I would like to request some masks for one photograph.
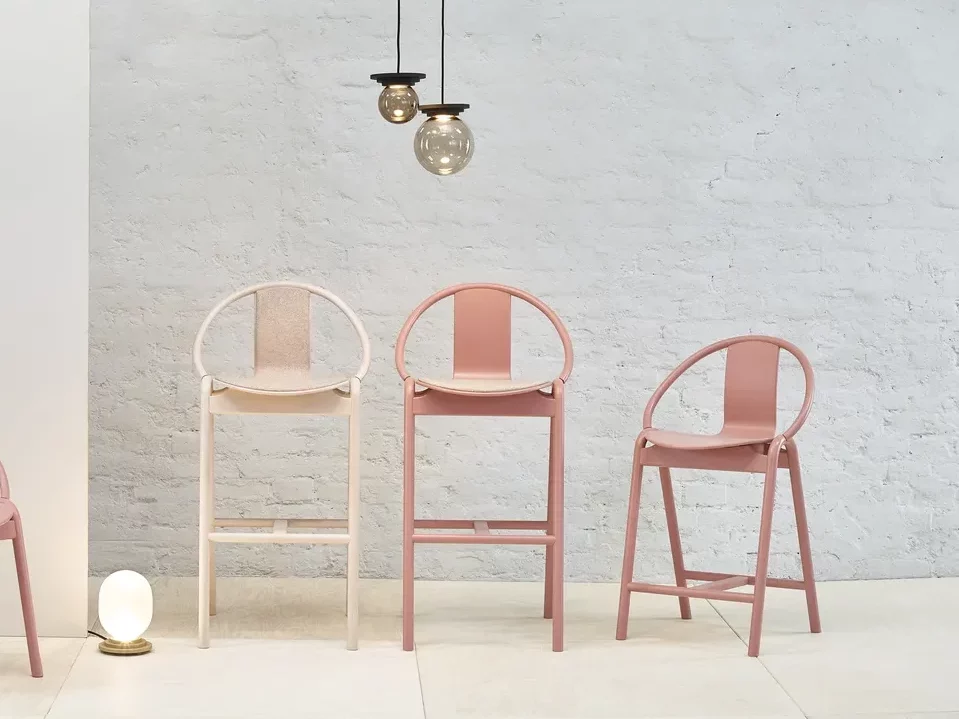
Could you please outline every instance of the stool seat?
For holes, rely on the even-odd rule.
[[[538,381],[504,378],[469,378],[441,379],[425,378],[415,380],[416,384],[438,391],[461,395],[496,395],[500,396],[520,394],[544,389],[551,386],[554,380],[550,379]]]
[[[316,377],[307,372],[268,370],[262,370],[250,376],[236,379],[214,377],[215,382],[234,389],[255,394],[272,395],[301,395],[318,393],[339,388],[348,389],[350,381],[350,376]]]
[[[768,433],[731,430],[721,430],[718,434],[704,435],[665,430],[649,429],[644,432],[644,436],[651,444],[665,448],[673,449],[694,450],[715,449],[736,447],[770,443],[773,439]]]

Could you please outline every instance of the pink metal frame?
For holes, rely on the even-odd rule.
[[[403,649],[410,652],[414,646],[414,548],[417,543],[544,546],[546,555],[544,599],[544,617],[552,619],[552,650],[563,651],[564,388],[572,369],[573,354],[569,335],[558,316],[540,300],[521,290],[497,284],[464,284],[443,289],[420,304],[408,318],[398,337],[395,356],[397,369],[404,382],[404,506],[403,529]],[[529,417],[549,417],[550,425],[547,518],[543,521],[513,520],[419,520],[415,518],[414,484],[415,464],[415,417],[419,415]],[[499,389],[471,392],[467,386],[459,389],[417,388],[418,381],[408,373],[404,362],[406,341],[414,324],[427,309],[449,296],[454,296],[454,379],[475,380],[505,380]],[[559,376],[545,387],[522,390],[509,386],[511,337],[510,302],[512,296],[525,301],[543,312],[555,327],[564,348],[565,364]],[[515,530],[537,530],[544,534],[518,534]],[[473,529],[473,534],[443,532]]]
[[[31,673],[35,677],[43,677],[42,665],[31,589],[22,529],[21,519],[16,507],[9,498],[9,483],[3,466],[0,462],[0,540],[12,540],[20,594],[25,632],[27,641]]]
[[[821,630],[797,444],[794,437],[806,420],[813,400],[814,378],[810,362],[796,346],[781,339],[765,336],[743,336],[719,341],[693,354],[671,373],[652,396],[644,412],[643,427],[635,445],[628,513],[616,639],[626,639],[631,593],[636,592],[678,596],[682,619],[691,619],[690,598],[752,603],[748,653],[753,658],[759,654],[766,587],[804,590],[811,632],[818,634]],[[685,468],[765,474],[756,574],[743,575],[687,570],[684,565],[670,468]],[[654,429],[652,415],[662,396],[684,372],[700,360],[721,350],[727,350],[724,413],[724,426],[717,435],[703,436]],[[633,581],[633,575],[643,470],[647,465],[659,468],[676,585],[658,585]],[[777,469],[789,468],[802,569],[801,580],[767,577]],[[780,349],[785,349],[800,362],[806,381],[805,397],[797,418],[783,433],[776,433],[776,390]],[[742,586],[753,586],[753,592],[731,591]],[[689,582],[705,582],[689,587]]]

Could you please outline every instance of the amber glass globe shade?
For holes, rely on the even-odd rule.
[[[421,166],[433,174],[445,176],[457,173],[466,167],[470,161],[474,150],[474,140],[472,132],[458,116],[441,114],[429,117],[417,131],[414,138],[414,152]]]
[[[417,113],[419,105],[418,97],[413,88],[407,85],[386,85],[379,96],[378,103],[379,112],[383,118],[392,123],[399,124],[409,122]]]

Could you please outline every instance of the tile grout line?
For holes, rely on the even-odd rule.
[[[761,658],[757,657],[758,662],[781,690],[806,719],[809,719],[810,714],[807,714],[789,692],[771,671]],[[747,642],[737,631],[720,611],[716,607],[710,599],[706,601],[734,634],[743,643],[744,647],[748,646]]]
[[[56,701],[58,700],[64,686],[76,664],[83,649],[86,644],[90,639],[89,633],[81,642],[76,654],[70,664],[69,668],[65,674],[63,680],[60,684],[52,700],[48,709],[44,712],[43,717],[46,718],[53,711]]]
[[[722,614],[713,603],[713,600],[708,600],[707,598],[706,602],[739,640],[743,643],[744,647],[748,647],[747,640],[742,637],[739,633]]]
[[[421,699],[421,704],[423,711],[423,719],[427,719],[427,715],[425,703],[425,694],[423,689],[423,685],[421,672],[418,659],[418,648],[414,641],[414,648],[413,653],[417,671],[417,678]]]

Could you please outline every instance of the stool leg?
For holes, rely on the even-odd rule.
[[[677,515],[670,471],[668,467],[660,467],[660,476],[670,545],[673,561],[677,587],[687,587],[685,573]],[[691,612],[690,601],[688,597],[679,597],[680,614],[682,619],[691,619]]]
[[[626,526],[621,586],[616,635],[617,640],[626,640],[629,615],[630,599],[631,593],[628,588],[628,584],[633,579],[637,532],[641,495],[643,468],[641,461],[641,452],[646,443],[645,439],[639,437],[635,445]]]
[[[413,411],[413,401],[414,381],[409,377],[405,384],[404,419],[404,474],[403,497],[403,569],[402,573],[403,591],[402,609],[403,637],[403,650],[412,651],[414,647],[414,549],[413,540],[415,511],[414,490],[415,448],[414,444],[415,434],[415,425]]]
[[[351,405],[351,413],[349,418],[348,481],[348,531],[349,537],[347,563],[347,650],[356,650],[358,646],[358,584],[359,562],[359,440],[359,403],[360,383],[358,379],[353,378],[350,385]]]
[[[42,677],[43,673],[32,593],[23,536],[22,525],[18,514],[14,514],[15,533],[13,544],[15,563],[17,573],[25,633],[27,642],[31,673],[33,677]]]
[[[816,587],[815,583],[804,495],[802,487],[798,450],[795,441],[791,439],[786,444],[790,475],[802,570],[802,577],[805,589],[810,630],[813,633],[821,633],[821,627]]]
[[[547,502],[547,536],[554,536],[554,494],[556,454],[551,429],[549,444]],[[552,544],[547,544],[545,551],[544,618],[551,619],[553,615],[553,558],[554,550]]]
[[[212,478],[211,474],[213,451],[213,423],[209,403],[212,380],[208,377],[204,377],[201,384],[200,413],[200,471],[199,514],[199,556],[198,579],[198,647],[208,649],[210,642],[210,616],[209,612],[211,599],[210,586],[210,559],[209,555],[212,511],[210,504]]]
[[[210,522],[210,532],[215,531],[214,522],[216,513],[215,506],[215,485],[214,462],[213,439],[215,427],[215,415],[209,414],[210,430],[210,451],[207,459],[208,463],[209,483],[208,494]],[[209,616],[216,616],[216,598],[217,594],[215,554],[215,543],[209,540],[208,544],[209,558],[209,580],[210,584],[209,601]]]
[[[209,613],[211,617],[216,615],[216,591],[217,587],[216,582],[215,542],[209,542],[209,560],[210,592]]]
[[[552,475],[553,493],[552,531],[554,537],[552,559],[553,600],[552,605],[552,648],[554,652],[563,652],[564,645],[564,510],[564,383],[559,379],[553,386],[553,393],[556,406],[551,421],[550,442],[553,459]]]
[[[748,647],[748,656],[758,657],[760,646],[771,537],[771,531],[774,508],[776,476],[782,439],[771,445],[768,456],[762,508],[753,602]]]

